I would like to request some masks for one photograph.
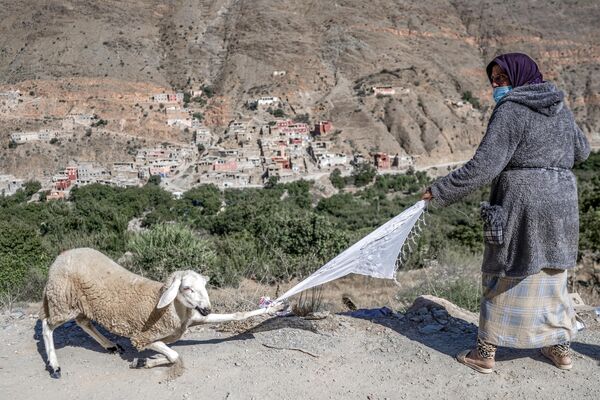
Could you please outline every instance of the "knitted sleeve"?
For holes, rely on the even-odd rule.
[[[441,206],[446,206],[459,200],[480,187],[490,183],[506,166],[510,160],[523,136],[524,119],[510,103],[504,103],[495,109],[491,117],[485,134],[474,156],[465,165],[446,176],[438,179],[430,187],[434,204]]]
[[[590,153],[590,146],[587,139],[585,135],[576,123],[574,123],[575,128],[574,145],[574,160],[576,163],[585,161],[588,157]]]

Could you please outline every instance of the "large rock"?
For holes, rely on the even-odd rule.
[[[463,320],[476,326],[478,325],[479,317],[476,313],[466,310],[456,305],[445,299],[430,295],[423,295],[418,297],[407,311],[407,314],[412,313],[423,314],[424,311],[434,315],[438,314],[435,310],[445,310],[448,315],[454,318]]]

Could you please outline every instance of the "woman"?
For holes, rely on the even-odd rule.
[[[485,134],[473,158],[461,168],[434,182],[422,197],[444,207],[482,186],[491,183],[490,202],[482,205],[486,241],[482,269],[483,292],[477,345],[474,349],[462,351],[457,357],[458,361],[482,373],[492,373],[497,346],[517,348],[542,348],[542,354],[561,369],[570,369],[572,365],[569,344],[575,333],[575,315],[567,291],[567,270],[575,267],[578,244],[578,210],[576,181],[571,169],[575,163],[586,160],[590,151],[586,138],[575,122],[571,112],[564,103],[564,94],[551,83],[544,81],[536,63],[525,54],[511,53],[496,57],[486,68],[496,103]]]

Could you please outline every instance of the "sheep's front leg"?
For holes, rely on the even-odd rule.
[[[283,310],[286,306],[283,304],[279,304],[274,306],[255,310],[246,312],[240,312],[228,314],[208,314],[207,316],[203,316],[196,312],[192,318],[191,326],[200,324],[215,323],[219,323],[244,320],[245,319],[256,316],[266,314],[272,315],[279,311]]]
[[[131,368],[152,368],[157,366],[176,363],[179,359],[179,354],[175,351],[171,349],[164,343],[160,341],[158,341],[146,346],[146,350],[147,349],[153,350],[163,355],[158,357],[146,358],[139,358],[134,359],[130,365]]]

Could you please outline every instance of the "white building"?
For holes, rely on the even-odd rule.
[[[319,167],[322,168],[337,166],[344,166],[348,164],[348,157],[344,154],[339,154],[323,153],[318,156],[317,161]]]
[[[15,194],[18,189],[22,188],[24,181],[15,177],[11,175],[0,175],[0,196],[9,196]]]
[[[277,97],[272,96],[270,97],[262,97],[258,99],[257,100],[257,105],[260,106],[267,106],[272,105],[279,102],[279,98]]]
[[[21,144],[33,141],[48,141],[57,137],[58,139],[60,132],[58,131],[46,129],[41,131],[31,132],[15,132],[11,134],[11,140],[17,144]]]

